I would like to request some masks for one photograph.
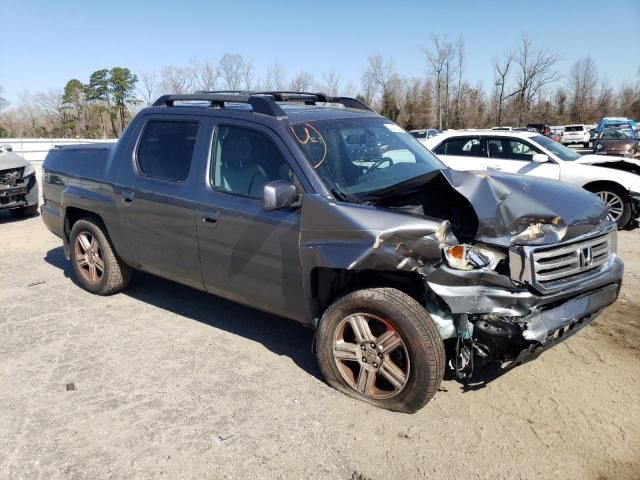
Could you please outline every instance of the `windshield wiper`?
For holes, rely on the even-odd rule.
[[[368,203],[357,197],[353,195],[343,192],[336,188],[331,188],[329,191],[336,199],[343,202],[354,203],[359,204]]]

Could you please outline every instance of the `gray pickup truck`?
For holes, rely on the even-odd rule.
[[[105,296],[125,288],[135,268],[300,322],[315,329],[314,350],[326,382],[342,392],[384,408],[406,412],[416,412],[436,394],[447,365],[463,378],[482,363],[495,362],[505,369],[532,359],[588,324],[618,297],[624,266],[616,254],[616,229],[600,199],[584,190],[557,181],[508,174],[449,170],[411,135],[355,99],[318,94],[275,92],[239,94],[209,92],[185,95],[165,95],[137,115],[116,144],[66,146],[51,150],[44,163],[42,218],[49,229],[61,238],[78,282],[88,291]]]

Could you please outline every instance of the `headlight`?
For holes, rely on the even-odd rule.
[[[460,270],[470,270],[477,269],[494,270],[500,261],[506,258],[505,254],[491,248],[475,246],[464,244],[463,245],[447,246],[443,247],[443,253],[448,265],[452,268]]]
[[[596,148],[599,150],[601,150],[603,148],[602,144],[598,144]]]
[[[32,166],[34,165],[28,164],[24,169],[23,177],[26,177],[35,174],[35,168]]]

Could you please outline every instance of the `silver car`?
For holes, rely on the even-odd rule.
[[[36,216],[38,208],[39,192],[34,167],[29,162],[19,155],[13,152],[9,145],[2,145],[0,148],[0,210],[9,210],[14,217]]]

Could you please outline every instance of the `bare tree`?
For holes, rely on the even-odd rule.
[[[516,90],[507,97],[515,96],[517,101],[518,113],[518,119],[521,124],[524,120],[524,117],[528,114],[534,101],[545,87],[557,81],[559,78],[556,67],[559,57],[545,49],[536,49],[533,44],[527,37],[523,37],[521,43],[519,52],[515,58],[515,62],[518,67],[518,72],[516,80]]]
[[[221,59],[217,67],[217,73],[224,83],[225,88],[232,90],[239,90],[243,88],[249,90],[251,86],[252,80],[253,65],[251,61],[245,61],[242,55],[225,53]]]
[[[439,128],[443,129],[443,112],[445,116],[444,124],[448,123],[449,86],[451,73],[451,64],[454,51],[453,46],[446,39],[446,37],[441,39],[434,35],[432,38],[433,45],[431,50],[421,46],[421,49],[426,56],[429,74],[435,76],[436,104],[437,111],[436,120]]]
[[[265,80],[264,88],[267,90],[276,90],[281,91],[286,89],[286,72],[284,68],[281,63],[277,60],[268,68]]]
[[[139,75],[138,93],[142,100],[145,105],[151,105],[155,99],[157,95],[156,91],[157,87],[157,76],[155,72],[144,72]]]
[[[494,67],[495,84],[497,91],[497,110],[496,125],[502,125],[504,103],[506,94],[506,86],[510,69],[512,65],[514,57],[512,53],[506,53],[501,60],[494,60],[493,69]]]
[[[161,69],[161,76],[160,85],[163,93],[174,93],[179,94],[186,93],[190,93],[194,91],[196,86],[195,77],[193,70],[190,66],[181,66],[167,65]]]
[[[330,71],[322,75],[322,81],[317,86],[318,90],[329,95],[335,96],[340,94],[341,76],[337,73],[335,69],[331,69]]]
[[[312,89],[314,82],[313,76],[309,73],[303,70],[302,70],[291,80],[289,88],[293,91],[308,91]]]
[[[215,90],[218,77],[217,65],[211,61],[205,61],[202,65],[197,62],[193,62],[193,69],[195,78],[196,90],[211,91]]]
[[[597,69],[591,56],[587,56],[580,59],[573,64],[569,73],[569,89],[571,93],[571,116],[573,121],[580,123],[584,123],[586,119],[592,116],[593,105],[598,81]]]
[[[464,122],[463,117],[463,111],[461,107],[462,87],[462,83],[464,60],[464,40],[461,35],[457,40],[455,45],[456,69],[458,80],[457,78],[456,96],[455,119],[455,127],[459,129]]]

